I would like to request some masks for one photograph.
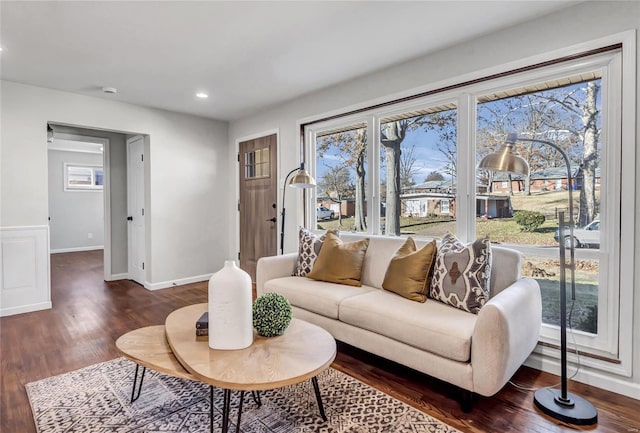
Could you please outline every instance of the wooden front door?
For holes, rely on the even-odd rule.
[[[240,196],[239,207],[240,229],[240,267],[250,274],[253,282],[255,282],[256,265],[259,258],[266,256],[272,256],[277,254],[277,212],[277,134],[271,135],[241,142],[239,146],[239,168]]]

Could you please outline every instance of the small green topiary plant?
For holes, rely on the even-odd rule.
[[[528,232],[533,232],[542,225],[545,221],[545,216],[541,213],[536,211],[521,210],[514,212],[513,217],[515,221],[520,227],[521,231]]]
[[[291,322],[292,316],[292,309],[290,303],[284,296],[274,293],[266,293],[257,298],[252,307],[253,315],[253,326],[259,334],[266,337],[270,337],[282,335]]]

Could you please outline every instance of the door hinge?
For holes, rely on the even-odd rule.
[[[146,263],[142,262],[142,267],[143,271],[145,268],[145,264]]]
[[[144,162],[144,154],[141,154],[141,161]]]
[[[239,261],[240,259],[240,253],[239,251],[237,255],[238,259]]]
[[[237,210],[240,211],[240,203],[238,200],[237,206]]]
[[[240,153],[238,153],[237,156],[237,161],[240,162]]]
[[[141,215],[144,216],[144,208],[142,208],[141,211]]]

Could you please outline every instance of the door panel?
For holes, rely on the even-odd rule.
[[[128,269],[129,279],[144,285],[145,281],[145,272],[144,268],[145,254],[144,177],[144,137],[137,136],[127,140],[127,151],[128,209],[129,220],[128,229],[128,254],[129,262]]]
[[[255,273],[257,261],[260,257],[277,255],[277,172],[276,168],[277,154],[277,134],[241,142],[239,146],[239,163],[240,201],[239,205],[240,221],[240,267],[250,274],[253,282],[255,282]]]

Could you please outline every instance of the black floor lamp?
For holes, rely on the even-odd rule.
[[[591,425],[597,423],[597,411],[593,405],[583,398],[567,391],[567,338],[566,295],[566,267],[564,232],[564,212],[560,212],[559,216],[560,262],[560,318],[561,340],[561,389],[543,388],[536,391],[534,395],[534,403],[545,414],[570,424],[579,425]],[[569,265],[571,281],[571,297],[575,301],[575,250],[573,205],[572,188],[573,190],[570,164],[566,153],[554,143],[538,139],[518,138],[517,133],[509,133],[505,143],[495,152],[484,157],[478,165],[478,169],[507,172],[525,175],[529,173],[529,165],[514,149],[515,141],[523,141],[544,144],[553,148],[563,157],[567,171],[567,184],[569,196],[569,219],[568,224],[570,233],[570,258]]]
[[[283,254],[284,248],[285,222],[286,209],[285,204],[286,186],[288,185],[292,187],[301,188],[312,188],[316,186],[315,179],[305,170],[303,161],[300,166],[290,171],[285,178],[283,189],[282,203],[281,220],[280,249],[281,254]],[[298,172],[292,177],[290,182],[288,182],[289,177],[296,171]]]

